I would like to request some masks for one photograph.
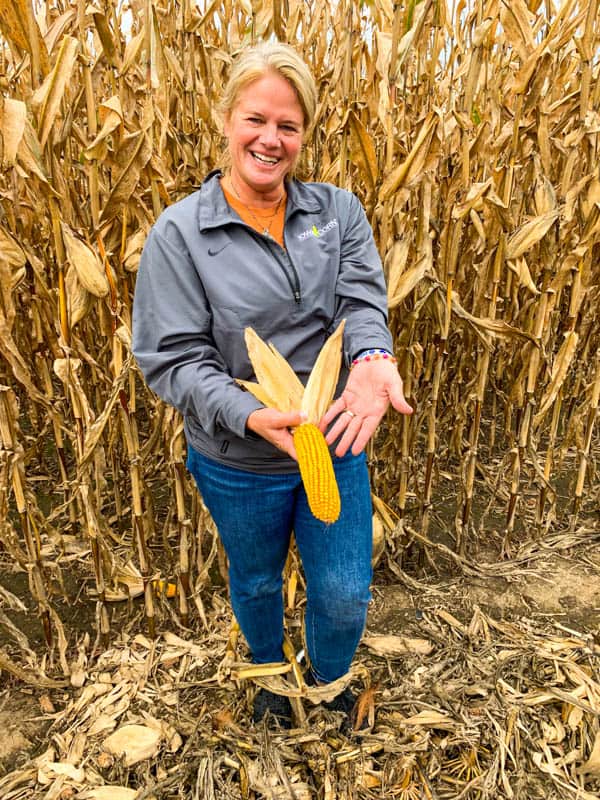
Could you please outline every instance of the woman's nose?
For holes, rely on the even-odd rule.
[[[260,141],[266,146],[271,147],[275,147],[279,145],[279,138],[277,125],[275,124],[266,123],[261,130]]]

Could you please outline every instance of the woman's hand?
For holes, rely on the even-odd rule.
[[[284,413],[271,408],[262,408],[254,411],[247,417],[246,427],[271,443],[278,449],[286,453],[297,461],[293,438],[289,428],[296,427],[306,420],[300,412],[290,412]]]
[[[352,444],[352,454],[357,455],[362,451],[373,434],[390,403],[401,414],[411,414],[413,410],[404,397],[402,380],[394,363],[383,358],[371,361],[361,361],[354,366],[350,373],[343,393],[332,405],[321,420],[320,427],[324,433],[329,424],[337,417],[335,422],[326,436],[327,443],[331,444],[342,435],[334,453],[339,457],[343,457]]]

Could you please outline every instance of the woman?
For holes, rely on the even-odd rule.
[[[305,636],[312,680],[323,684],[337,679],[348,670],[365,625],[371,575],[371,501],[364,448],[390,403],[401,413],[410,413],[394,361],[381,263],[363,209],[354,195],[326,184],[302,183],[292,178],[303,141],[314,120],[317,98],[315,83],[306,65],[290,46],[267,43],[245,50],[235,63],[221,103],[229,166],[207,176],[199,191],[165,210],[151,230],[141,259],[134,302],[133,335],[135,356],[150,387],[183,414],[188,445],[188,467],[219,530],[229,561],[230,591],[234,612],[257,664],[283,660],[282,576],[292,529],[302,561],[307,589]],[[338,395],[321,423],[328,443],[335,448],[334,465],[343,507],[338,521],[327,527],[310,514],[296,462],[291,428],[303,422],[300,413],[283,413],[263,406],[233,380],[254,378],[242,334],[251,325],[262,338],[273,343],[305,382],[326,338],[345,317],[344,360]],[[292,723],[289,701],[261,689],[255,698],[254,719],[258,722],[268,711],[286,728]],[[347,711],[351,698],[347,691],[329,706]]]

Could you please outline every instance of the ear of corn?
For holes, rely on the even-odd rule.
[[[345,321],[344,319],[320,351],[305,388],[285,358],[271,344],[267,345],[250,327],[245,330],[245,338],[249,357],[258,382],[236,380],[263,404],[283,412],[298,410],[305,414],[307,421],[294,430],[293,434],[300,472],[307,495],[309,506],[315,517],[329,525],[339,518],[341,506],[339,492],[328,447],[324,437],[317,425],[333,398],[341,365],[341,347]]]
[[[331,456],[325,439],[321,431],[313,423],[304,423],[295,429],[293,435],[300,471],[307,497],[310,510],[316,518],[328,524],[335,522],[339,516],[341,508],[340,496],[333,468]]]

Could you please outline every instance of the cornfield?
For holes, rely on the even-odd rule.
[[[0,350],[3,356],[0,392],[0,557],[26,574],[49,652],[40,662],[0,609],[0,620],[27,664],[19,665],[12,649],[0,649],[0,669],[26,682],[57,689],[66,681],[90,694],[67,707],[54,757],[0,781],[2,797],[54,796],[115,783],[151,788],[140,797],[570,797],[597,797],[585,788],[600,774],[598,647],[572,630],[567,638],[493,620],[476,607],[467,623],[434,609],[440,597],[406,571],[443,561],[465,576],[513,575],[535,553],[592,541],[600,495],[597,471],[600,370],[600,20],[598,1],[424,0],[320,3],[315,0],[111,3],[12,0],[0,6]],[[417,409],[412,418],[387,415],[370,450],[379,568],[430,599],[427,638],[373,644],[368,667],[399,678],[398,656],[414,669],[431,655],[432,673],[416,688],[428,692],[443,664],[459,669],[481,657],[477,710],[447,700],[405,702],[397,690],[383,690],[391,714],[378,737],[345,751],[333,733],[294,744],[301,756],[260,746],[224,715],[192,746],[195,720],[184,714],[173,729],[152,723],[165,753],[177,753],[176,729],[185,734],[192,767],[183,779],[181,754],[168,756],[151,779],[119,763],[108,776],[96,763],[91,779],[69,754],[76,736],[93,737],[92,721],[132,713],[133,690],[126,704],[98,689],[129,660],[136,688],[169,712],[173,694],[206,684],[221,692],[244,677],[219,591],[226,569],[216,533],[185,469],[182,420],[146,388],[130,353],[131,304],[139,255],[150,226],[165,206],[192,192],[221,159],[223,145],[216,104],[237,49],[271,35],[296,45],[316,76],[321,101],[302,163],[302,177],[335,183],[356,192],[366,207],[387,273],[391,329],[407,396]],[[95,600],[96,641],[74,640],[60,600],[74,571]],[[142,595],[145,635],[127,641],[111,628],[112,603]],[[291,553],[286,590],[290,614],[301,604],[302,577]],[[502,695],[489,694],[495,672],[487,658],[501,659],[505,689],[512,669],[522,677]],[[209,643],[207,653],[172,633],[155,643],[168,625]],[[76,734],[72,719],[88,707],[86,725]],[[200,663],[209,671],[195,683],[188,673]],[[0,601],[20,602],[0,585]],[[52,763],[70,763],[72,770],[52,770]],[[92,650],[101,661],[86,669]],[[523,662],[511,667],[510,648]]]

